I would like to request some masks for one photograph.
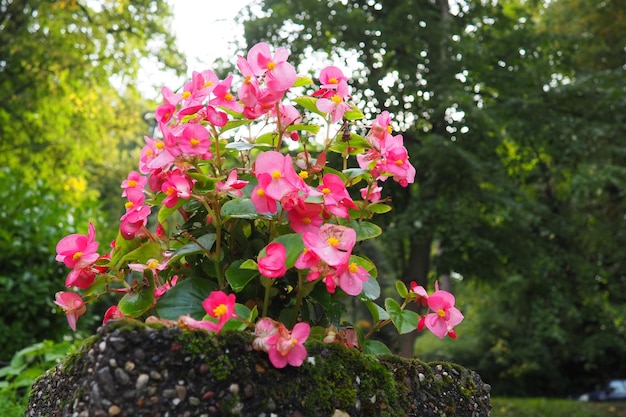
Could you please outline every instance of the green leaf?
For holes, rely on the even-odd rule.
[[[120,259],[119,263],[128,262],[136,262],[145,264],[148,260],[153,258],[158,259],[162,258],[162,250],[161,245],[157,242],[149,241],[144,243],[132,251],[128,253]]]
[[[247,198],[241,198],[237,199],[230,200],[223,205],[221,209],[221,216],[228,216],[237,218],[252,219],[260,218],[261,216],[257,211],[251,199]]]
[[[115,247],[112,253],[111,259],[111,263],[114,267],[119,268],[121,259],[128,253],[137,248],[141,243],[141,239],[136,238],[129,240],[123,238],[120,231],[118,235],[115,242]]]
[[[244,269],[254,270],[256,271],[258,270],[258,266],[256,262],[254,260],[250,259],[246,259],[239,267],[239,268]]]
[[[416,330],[419,319],[418,313],[408,310],[402,310],[400,305],[394,299],[388,298],[385,301],[385,307],[390,318],[400,334],[408,333],[412,331]]]
[[[304,77],[298,76],[293,86],[293,87],[297,87],[306,86],[310,85],[314,83],[313,80],[309,77]]]
[[[377,340],[373,340],[367,339],[362,345],[362,349],[364,354],[379,355],[391,355],[392,353],[390,349],[383,343]]]
[[[372,301],[366,301],[365,304],[369,311],[372,316],[374,323],[376,323],[382,320],[386,320],[390,318],[387,312],[387,311],[377,304]]]
[[[135,318],[139,317],[151,309],[154,303],[154,280],[149,277],[148,282],[151,283],[147,286],[142,286],[140,292],[133,291],[125,294],[119,302],[118,307],[121,312],[126,315]]]
[[[344,113],[343,117],[348,120],[359,120],[364,118],[364,114],[354,105],[351,105],[352,108]]]
[[[176,260],[182,257],[194,254],[205,253],[205,249],[210,251],[216,240],[216,236],[213,232],[200,237],[196,239],[198,243],[194,242],[191,242],[175,250],[169,262],[171,263]]]
[[[177,212],[180,207],[186,203],[186,200],[180,199],[175,206],[169,208],[163,204],[160,208],[157,215],[158,223],[163,225],[167,225],[167,219],[173,214]]]
[[[217,284],[206,279],[196,278],[186,278],[175,285],[166,292],[158,301],[156,305],[156,311],[161,318],[172,320],[176,320],[183,315],[190,314],[195,320],[201,320],[206,313],[202,306],[202,302],[209,296],[211,292],[217,290]]]
[[[368,280],[363,283],[363,288],[361,294],[361,298],[367,300],[374,300],[380,297],[381,291],[380,286],[377,280],[370,276]]]
[[[350,227],[356,230],[357,237],[357,241],[360,241],[377,237],[382,234],[382,230],[379,226],[375,224],[370,222],[362,221],[360,222],[354,220],[350,222]]]
[[[376,204],[371,204],[366,208],[370,211],[377,214],[383,214],[388,212],[392,210],[392,207],[388,205],[380,203],[374,203]]]
[[[286,130],[287,132],[298,131],[307,131],[316,134],[318,133],[320,129],[319,125],[303,124],[295,124],[287,127]]]
[[[246,287],[248,283],[252,280],[259,274],[258,271],[250,269],[244,269],[240,266],[245,262],[242,260],[236,260],[229,266],[225,273],[227,280],[232,290],[236,293],[240,292]]]
[[[401,281],[396,281],[396,282],[395,286],[398,293],[401,298],[406,298],[408,295],[408,290],[405,284]]]
[[[363,149],[371,149],[372,145],[363,137],[354,133],[350,133],[350,140],[345,141],[343,140],[335,142],[330,148],[331,151],[342,154],[349,154],[354,155],[363,153]]]
[[[298,97],[294,99],[295,102],[306,109],[325,118],[326,117],[326,113],[322,112],[321,111],[317,109],[316,102],[317,104],[317,98],[309,97]]]

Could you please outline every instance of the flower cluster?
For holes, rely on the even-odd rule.
[[[298,76],[284,47],[273,51],[267,43],[258,43],[236,61],[239,72],[220,79],[211,69],[195,73],[179,92],[162,88],[163,103],[155,111],[159,134],[145,139],[138,166],[121,184],[125,205],[118,236],[108,254],[99,255],[95,228],[91,223],[87,235],[73,234],[62,239],[57,246],[57,259],[71,269],[65,285],[75,291],[57,293],[56,303],[66,312],[70,326],[75,330],[78,317],[86,312],[86,304],[106,293],[120,294],[120,301],[106,312],[104,321],[126,317],[175,321],[179,326],[216,332],[226,329],[254,328],[255,348],[266,352],[275,367],[300,366],[306,357],[305,342],[313,325],[321,328],[325,340],[335,340],[342,297],[354,296],[369,306],[376,330],[390,322],[402,333],[426,327],[440,337],[454,334],[452,328],[462,320],[451,294],[437,289],[430,297],[422,287],[407,289],[402,283],[396,285],[403,304],[387,298],[384,308],[374,303],[380,294],[375,264],[354,250],[360,241],[377,237],[382,231],[370,218],[391,210],[381,192],[388,179],[406,188],[416,177],[401,135],[392,135],[392,116],[384,110],[369,124],[362,121],[364,116],[351,101],[349,79],[335,65],[321,69],[317,88],[311,78]],[[425,299],[431,312],[421,317],[406,307],[409,303]],[[369,351],[377,349],[361,331],[355,345]],[[205,300],[196,307],[188,303],[193,299]]]

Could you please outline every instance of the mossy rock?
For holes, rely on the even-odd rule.
[[[273,368],[265,353],[251,350],[252,335],[241,332],[227,332],[218,335],[175,328],[158,328],[127,321],[119,321],[107,325],[85,343],[79,352],[68,357],[64,363],[49,371],[33,385],[25,417],[45,416],[100,417],[128,416],[175,417],[239,416],[243,417],[332,416],[450,416],[485,417],[490,415],[490,387],[474,372],[450,363],[425,363],[393,356],[372,356],[334,344],[311,342],[306,344],[309,357],[301,367]]]

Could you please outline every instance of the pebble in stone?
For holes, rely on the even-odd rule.
[[[125,386],[129,384],[130,382],[130,378],[128,374],[121,368],[115,368],[114,375],[115,375],[115,379],[120,385]]]
[[[136,387],[137,391],[141,391],[145,390],[149,381],[149,375],[147,374],[140,374],[137,379],[136,383]]]
[[[132,361],[127,361],[124,365],[124,370],[128,372],[132,372],[135,368],[135,363],[131,362]]]
[[[96,372],[96,379],[99,384],[103,390],[107,395],[111,395],[115,393],[114,386],[115,386],[113,378],[110,371],[108,367],[103,367]]]
[[[196,407],[194,406],[199,406],[200,404],[201,403],[199,398],[195,397],[191,396],[193,397],[189,397],[188,401],[190,405]]]
[[[108,409],[108,414],[110,417],[114,417],[120,414],[121,412],[121,410],[119,406],[115,405],[111,405]]]
[[[234,383],[230,385],[229,390],[231,393],[237,395],[239,392],[239,385]]]
[[[183,401],[186,399],[187,393],[187,389],[186,387],[181,385],[178,385],[175,387],[177,398]]]
[[[153,380],[160,381],[164,378],[163,377],[159,372],[155,370],[151,370],[150,373],[150,378]]]

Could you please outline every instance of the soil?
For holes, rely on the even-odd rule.
[[[450,363],[426,363],[390,355],[372,356],[335,344],[307,342],[308,358],[302,366],[274,369],[265,353],[251,350],[252,335],[242,332],[227,332],[218,335],[174,328],[155,328],[123,320],[109,324],[99,330],[97,335],[85,342],[81,350],[67,358],[64,363],[50,370],[33,385],[25,417],[124,417],[129,416],[174,417],[209,417],[214,416],[277,417],[327,416],[331,417],[384,416],[433,416],[486,417],[490,415],[490,387],[474,372]]]

